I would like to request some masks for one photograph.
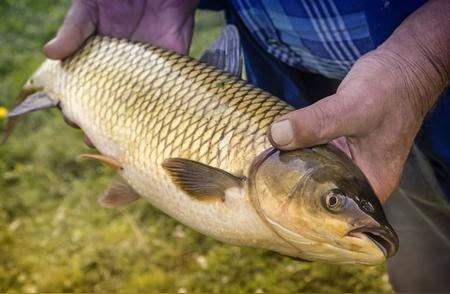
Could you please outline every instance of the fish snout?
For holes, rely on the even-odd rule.
[[[386,258],[393,256],[397,252],[399,245],[399,240],[397,235],[391,227],[382,225],[375,227],[360,227],[349,232],[348,235],[354,237],[358,237],[362,234],[369,238],[372,242],[376,244],[384,254]]]

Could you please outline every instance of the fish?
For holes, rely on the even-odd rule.
[[[9,135],[20,116],[33,111],[55,107],[59,108],[67,122],[82,129],[97,150],[99,154],[84,154],[80,158],[102,162],[115,170],[118,174],[98,200],[102,207],[116,208],[142,198],[168,215],[196,231],[228,244],[266,249],[297,259],[341,264],[354,263],[371,265],[381,263],[395,254],[399,245],[398,237],[386,218],[380,203],[364,174],[343,152],[329,144],[290,151],[281,151],[272,147],[267,137],[268,128],[276,119],[295,109],[282,100],[252,85],[241,78],[243,59],[238,30],[230,24],[198,60],[152,45],[104,36],[93,36],[73,55],[63,60],[46,60],[30,78],[19,95],[17,106],[9,112],[5,138]]]

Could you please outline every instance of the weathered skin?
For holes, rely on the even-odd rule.
[[[176,219],[200,232],[227,243],[264,248],[294,257],[340,263],[355,262],[369,264],[381,262],[386,258],[381,249],[364,234],[348,235],[350,231],[365,225],[381,225],[390,230],[379,203],[366,179],[345,155],[328,146],[283,153],[271,151],[266,135],[267,127],[277,118],[294,109],[277,98],[239,79],[193,59],[147,45],[103,37],[93,37],[73,56],[63,61],[46,61],[25,86],[24,93],[40,91],[49,95],[60,107],[66,119],[78,125],[87,135],[100,153],[116,160],[121,166],[119,172],[132,188],[153,205]],[[224,198],[198,199],[188,195],[177,186],[162,166],[163,161],[170,158],[189,159],[227,172],[244,180],[242,186],[226,189]],[[350,215],[331,213],[323,207],[322,196],[334,188],[347,189],[351,199],[368,197],[376,210],[375,214],[365,213],[357,199]],[[291,189],[305,182],[302,189],[293,194]],[[313,175],[311,181],[300,180],[305,174]],[[295,242],[289,240],[293,231]],[[302,238],[304,245],[298,243]]]

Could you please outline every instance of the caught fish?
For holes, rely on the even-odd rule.
[[[117,208],[141,197],[167,214],[193,229],[223,242],[237,245],[263,248],[296,258],[337,263],[377,264],[396,253],[399,239],[386,219],[381,205],[364,175],[344,153],[329,145],[284,152],[272,148],[266,136],[267,128],[278,118],[294,109],[288,104],[241,79],[242,61],[238,34],[235,27],[227,26],[221,36],[205,53],[199,61],[152,45],[99,36],[91,37],[79,51],[63,61],[46,60],[26,84],[20,96],[25,100],[9,113],[12,125],[16,117],[31,111],[52,107],[59,107],[66,120],[80,127],[100,153],[80,156],[86,159],[98,160],[117,170],[117,177],[98,200],[101,206]]]

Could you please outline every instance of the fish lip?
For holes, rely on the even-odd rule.
[[[389,227],[385,226],[378,227],[363,227],[357,228],[349,232],[348,235],[354,237],[359,237],[358,234],[363,234],[366,236],[379,247],[384,254],[386,258],[391,257],[398,251],[399,241],[398,237],[393,229]]]

